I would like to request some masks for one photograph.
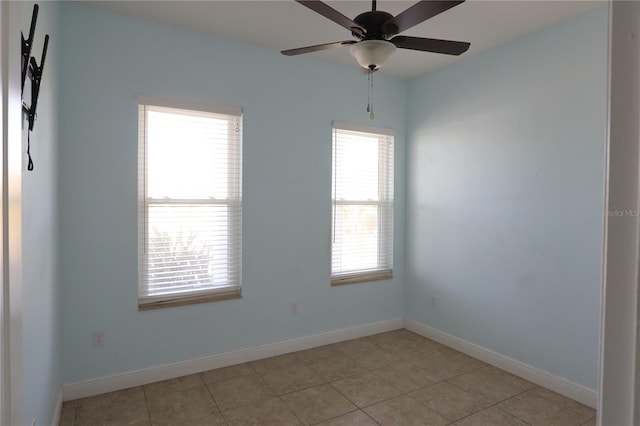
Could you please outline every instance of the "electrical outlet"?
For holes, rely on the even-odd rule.
[[[437,298],[436,296],[432,296],[431,299],[431,305],[432,307],[436,307],[437,303]]]
[[[292,315],[296,315],[298,312],[298,304],[295,302],[290,304],[290,314]]]
[[[92,341],[93,347],[97,347],[104,346],[105,344],[105,332],[100,330],[92,332]]]

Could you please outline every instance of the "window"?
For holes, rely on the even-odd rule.
[[[389,130],[333,122],[332,175],[332,239],[331,284],[336,285],[391,278],[393,258],[393,156],[394,146],[393,133]]]
[[[239,108],[178,101],[140,96],[139,104],[139,308],[143,309],[240,297],[241,281],[241,195],[242,112]]]

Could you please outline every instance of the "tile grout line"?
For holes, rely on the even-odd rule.
[[[277,395],[277,397],[282,403],[294,416],[300,423],[300,424],[304,425],[304,423],[292,409],[287,404],[281,397],[280,395]]]
[[[483,408],[461,418],[454,421],[457,422],[481,412],[487,409],[494,407],[504,413],[521,421],[527,425],[532,426],[528,422],[510,413],[503,410],[499,407],[497,405],[523,394],[527,392],[532,389],[525,389],[525,390],[501,400],[487,406]],[[463,389],[453,383],[447,382],[449,384],[465,392],[471,393]],[[470,394],[474,396],[476,395]]]
[[[144,386],[142,386],[142,390],[144,397],[146,410],[147,412],[147,416],[149,421],[149,425],[153,426],[151,419],[149,404],[148,399],[147,391]]]
[[[204,379],[204,372],[200,373],[202,380],[205,384],[204,385],[214,404],[218,410],[224,421],[227,425],[231,422],[229,420],[221,408],[215,397],[212,393],[209,387],[209,384],[206,383]]]

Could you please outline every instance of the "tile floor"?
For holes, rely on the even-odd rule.
[[[60,426],[101,425],[264,425],[381,426],[444,425],[470,426],[531,425],[554,426],[595,426],[595,410],[406,330],[398,330],[298,352],[86,398],[64,402]]]

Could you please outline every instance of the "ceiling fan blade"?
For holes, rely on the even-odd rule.
[[[281,54],[288,56],[292,56],[301,54],[308,53],[334,48],[357,43],[353,39],[348,41],[343,41],[310,46],[299,48],[281,51]]]
[[[460,55],[468,50],[470,46],[470,43],[464,42],[445,40],[425,38],[402,36],[397,36],[389,41],[399,48],[437,53],[453,55]]]
[[[387,34],[392,35],[400,33],[455,6],[466,0],[422,0],[420,1],[383,24],[383,29],[388,30]]]
[[[361,26],[328,5],[322,1],[312,0],[295,0],[299,3],[343,27],[353,32],[364,35],[367,31]]]

